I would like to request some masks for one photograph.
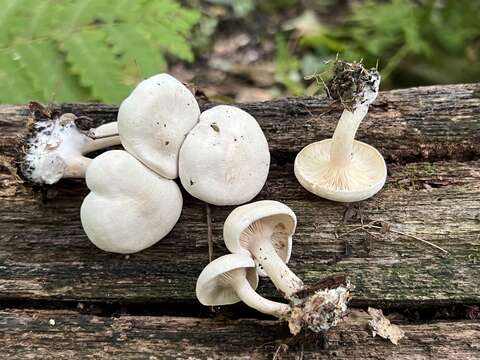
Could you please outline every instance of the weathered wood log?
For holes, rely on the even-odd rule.
[[[479,128],[480,84],[410,89],[382,93],[359,134],[359,138],[378,147],[392,160],[404,162],[424,157],[430,161],[446,156],[450,161],[409,163],[404,167],[389,162],[389,178],[386,188],[375,197],[361,204],[361,211],[315,197],[304,190],[295,179],[291,160],[297,150],[309,142],[330,136],[339,113],[338,109],[330,109],[324,99],[305,98],[241,105],[256,116],[266,132],[275,160],[269,179],[258,199],[274,199],[284,201],[297,213],[299,224],[294,244],[291,267],[309,283],[327,274],[347,271],[356,286],[354,301],[358,304],[392,303],[397,306],[407,306],[415,301],[427,304],[479,302],[480,244],[480,147]],[[196,302],[194,292],[196,277],[208,261],[207,226],[205,205],[187,195],[181,220],[170,235],[150,249],[128,257],[101,252],[88,242],[79,222],[79,206],[87,191],[82,181],[64,180],[48,193],[58,193],[53,200],[34,191],[15,177],[11,161],[20,138],[26,131],[27,111],[25,106],[0,106],[0,148],[3,165],[0,170],[0,299],[48,299],[129,302]],[[66,105],[61,109],[93,117],[99,123],[115,119],[116,108],[100,105]],[[221,233],[222,223],[232,208],[212,207],[214,257],[225,253]],[[365,222],[379,219],[385,231],[390,227],[407,235],[400,235],[376,229],[358,230],[341,237],[360,221],[361,214]],[[448,256],[408,235],[412,235],[434,243],[450,251]],[[268,295],[277,293],[265,280],[260,291]],[[345,214],[349,223],[344,225]]]
[[[480,154],[480,123],[479,119],[480,99],[480,83],[474,84],[424,87],[390,91],[380,93],[358,131],[357,138],[378,148],[387,159],[398,161],[418,160],[459,159],[471,158]],[[275,156],[281,153],[295,153],[308,144],[331,136],[341,113],[341,107],[324,98],[304,97],[306,98],[288,98],[274,101],[238,105],[256,117],[269,140],[269,145]],[[0,110],[0,124],[2,135],[0,142],[0,153],[11,155],[18,143],[18,136],[25,132],[27,108],[23,106],[13,106],[1,105]],[[94,119],[97,125],[116,120],[117,107],[94,104],[67,104],[60,107],[63,112],[72,112],[78,115],[85,115]],[[216,104],[201,102],[203,110]]]
[[[57,310],[9,310],[0,312],[0,340],[1,356],[12,360],[21,359],[164,359],[300,359],[435,359],[478,359],[480,351],[480,323],[471,321],[444,321],[425,324],[401,325],[406,334],[397,347],[378,337],[373,338],[370,331],[362,325],[341,325],[330,332],[325,339],[314,337],[291,338],[286,327],[274,321],[262,321],[251,319],[234,320],[208,319],[181,317],[123,316],[111,318],[79,314],[73,311]]]

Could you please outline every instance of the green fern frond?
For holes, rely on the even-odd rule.
[[[88,97],[88,93],[85,89],[80,87],[76,79],[69,74],[69,70],[63,58],[58,56],[58,52],[55,42],[47,40],[31,44],[23,44],[16,47],[15,52],[27,75],[30,77],[33,87],[42,93],[44,99],[51,101],[55,100],[63,102],[72,101]]]
[[[165,70],[167,66],[166,60],[158,49],[154,48],[152,42],[148,40],[144,33],[138,29],[130,28],[128,24],[119,24],[106,27],[109,42],[112,43],[114,52],[118,55],[122,65],[126,66],[134,64],[138,67],[138,78],[136,82],[141,79]]]
[[[7,103],[25,103],[32,99],[40,98],[41,95],[34,89],[29,79],[26,75],[18,58],[10,51],[4,50],[0,52],[0,92],[1,100]]]
[[[20,0],[16,1],[10,0],[0,0],[0,47],[4,47],[8,46],[9,39],[11,34],[15,27],[16,23],[16,16],[21,10],[24,6],[27,0]]]
[[[0,75],[1,83],[0,101],[26,101],[30,100],[51,101],[69,101],[98,100],[110,103],[119,103],[140,79],[165,70],[167,66],[166,56],[188,61],[193,61],[193,54],[188,38],[193,26],[198,22],[200,14],[196,11],[184,8],[175,0],[115,0],[0,0]],[[6,93],[14,89],[15,96]]]
[[[67,41],[63,43],[63,48],[67,54],[67,60],[70,64],[73,72],[79,75],[82,85],[86,86],[91,88],[93,96],[105,102],[114,104],[119,102],[129,93],[129,88],[122,83],[122,69],[113,52],[109,48],[104,45],[106,42],[106,34],[101,30],[97,29],[95,30],[85,30],[81,32],[74,33]]]

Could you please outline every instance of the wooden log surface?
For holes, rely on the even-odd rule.
[[[291,267],[308,282],[326,274],[345,271],[351,275],[356,286],[355,301],[364,304],[390,302],[401,305],[417,301],[428,303],[479,302],[480,294],[477,278],[480,271],[480,165],[477,153],[479,131],[473,131],[479,126],[480,84],[399,90],[380,94],[379,105],[372,108],[366,126],[362,124],[359,139],[368,141],[385,153],[392,152],[397,159],[408,160],[425,146],[431,150],[426,157],[439,158],[443,150],[434,146],[438,143],[452,144],[449,161],[412,162],[403,166],[390,161],[388,183],[380,194],[361,204],[361,214],[364,220],[381,220],[391,225],[393,229],[434,243],[450,252],[448,256],[412,238],[389,233],[372,236],[363,231],[357,231],[342,237],[338,236],[352,229],[351,225],[360,222],[355,217],[355,207],[349,207],[349,224],[344,224],[345,205],[324,200],[306,192],[295,179],[291,162],[297,149],[316,139],[318,134],[329,135],[335,122],[329,117],[309,115],[325,111],[325,99],[291,99],[243,106],[256,116],[267,134],[273,157],[282,154],[273,165],[268,181],[258,199],[275,199],[287,203],[297,213],[299,224],[294,243]],[[194,285],[198,274],[208,261],[207,227],[205,205],[185,194],[185,204],[181,220],[169,236],[148,250],[128,257],[101,252],[90,243],[84,234],[79,221],[79,206],[87,191],[82,181],[64,180],[51,190],[57,193],[53,199],[46,199],[18,180],[11,173],[12,167],[8,164],[25,130],[27,110],[25,106],[2,106],[0,110],[1,144],[4,166],[1,175],[2,184],[0,210],[0,297],[11,298],[146,302],[181,301],[195,302]],[[98,105],[67,105],[64,110],[91,116],[100,123],[114,119],[115,108]],[[214,257],[225,254],[221,233],[223,222],[232,207],[212,207]],[[382,137],[363,136],[373,117],[378,125],[369,130],[382,128]],[[429,109],[416,116],[412,106],[413,101]],[[293,117],[291,109],[303,109],[309,103],[309,112],[301,112]],[[266,294],[275,295],[273,288],[264,280]],[[419,143],[415,134],[422,133],[426,141]],[[284,150],[292,148],[290,155],[284,156]],[[404,152],[405,143],[411,148]]]
[[[323,98],[294,98],[262,103],[239,105],[258,119],[268,138],[272,154],[272,167],[267,183],[258,198],[283,201],[295,211],[299,222],[294,241],[291,268],[309,284],[330,273],[347,273],[356,287],[352,302],[356,306],[370,305],[410,309],[425,305],[480,304],[480,84],[470,84],[406,89],[381,93],[359,130],[357,138],[378,148],[386,156],[389,174],[386,186],[378,195],[359,204],[347,205],[323,200],[305,191],[294,178],[292,162],[297,152],[308,143],[330,137],[341,110]],[[0,302],[11,304],[36,301],[51,303],[73,301],[132,304],[184,304],[190,308],[200,309],[194,293],[196,278],[209,259],[206,205],[184,193],[185,204],[180,221],[169,235],[150,249],[128,256],[105,253],[94,247],[83,233],[79,219],[79,206],[88,191],[82,180],[65,180],[48,190],[36,191],[16,177],[13,158],[26,132],[28,113],[27,106],[0,105]],[[240,355],[249,353],[244,345],[249,341],[255,344],[285,336],[275,323],[262,320],[246,320],[225,324],[217,319],[183,318],[131,318],[149,329],[127,345],[113,339],[101,340],[114,319],[54,311],[73,327],[61,329],[51,340],[65,337],[68,331],[80,330],[82,342],[95,345],[74,349],[85,353],[98,351],[107,357],[140,358],[141,349],[158,349],[158,358],[177,355],[172,348],[185,345],[185,354],[192,350],[194,359],[202,351],[230,355],[215,339],[237,331],[239,338],[246,339],[235,344]],[[458,352],[466,358],[478,358],[478,341],[472,345],[460,339],[459,333],[478,335],[478,328],[466,322],[436,324],[408,325],[413,337],[403,349],[379,344],[360,330],[338,334],[339,343],[352,344],[351,348],[337,345],[339,358],[425,358]],[[38,330],[40,334],[58,331],[28,320],[32,313],[13,310],[0,314],[0,347],[3,336],[30,338],[32,348],[40,355],[52,341],[42,341],[31,334]],[[98,125],[115,119],[117,109],[111,106],[92,104],[61,105],[61,110],[92,117]],[[232,208],[211,206],[214,258],[226,253],[221,233],[224,220]],[[259,290],[264,296],[277,297],[277,293],[268,281],[262,280]],[[216,331],[212,339],[191,329],[194,325],[210,327]],[[382,229],[358,229],[361,222],[367,224],[374,220]],[[7,342],[17,358],[27,348]],[[428,241],[446,250],[446,254],[420,240]],[[188,347],[191,342],[201,338],[195,349]],[[234,309],[239,317],[244,316],[244,308]],[[61,340],[50,351],[61,351]],[[212,107],[210,103],[202,102],[202,108]],[[25,323],[24,330],[12,326]],[[327,358],[323,352],[312,357]],[[164,343],[152,339],[167,338]]]
[[[328,334],[324,340],[317,337],[293,339],[289,336],[288,329],[274,321],[247,319],[214,319],[183,317],[122,316],[116,317],[104,317],[80,314],[74,311],[56,310],[9,310],[0,312],[0,345],[2,357],[12,360],[35,359],[167,359],[196,359],[200,358],[221,359],[387,359],[393,360],[430,359],[477,360],[480,347],[480,323],[471,321],[440,321],[427,324],[413,324],[401,325],[406,334],[397,347],[378,337],[373,338],[370,331],[365,326],[353,323],[340,325]]]

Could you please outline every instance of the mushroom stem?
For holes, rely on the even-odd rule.
[[[284,293],[287,298],[289,298],[298,291],[302,290],[304,286],[303,281],[294,274],[280,257],[277,253],[271,242],[270,236],[266,237],[263,233],[256,240],[250,242],[249,250],[278,289]]]
[[[88,167],[92,160],[92,159],[82,156],[76,157],[69,160],[66,165],[63,176],[65,178],[84,178]]]
[[[118,122],[111,122],[102,125],[96,128],[90,129],[89,131],[89,135],[92,139],[96,139],[110,137],[118,136],[119,135],[118,126]]]
[[[344,167],[348,166],[352,159],[353,155],[353,147],[355,135],[361,122],[368,112],[368,104],[363,104],[358,106],[352,111],[345,108],[339,120],[333,135],[330,153],[330,161],[339,167]]]
[[[240,268],[231,271],[226,275],[230,284],[234,289],[237,295],[245,304],[254,309],[265,314],[272,315],[278,318],[285,318],[292,308],[289,305],[269,300],[258,294],[251,286],[246,277],[246,272],[245,268]]]
[[[78,150],[72,149],[73,153],[69,155],[68,151],[64,151],[65,168],[63,177],[68,178],[85,178],[86,169],[93,160],[82,155],[95,151],[104,149],[113,146],[121,144],[120,138],[118,135],[118,131],[117,122],[111,122],[90,130],[88,136],[81,134],[83,140],[79,146]],[[94,139],[89,135],[94,133]]]
[[[119,136],[112,135],[114,136],[109,136],[87,141],[82,147],[81,152],[83,154],[84,154],[109,147],[122,144],[121,143],[120,138]]]

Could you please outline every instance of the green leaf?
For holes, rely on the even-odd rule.
[[[16,23],[16,16],[24,6],[27,0],[0,0],[0,47],[4,47],[8,45],[8,41],[14,27]]]
[[[85,30],[74,34],[66,41],[61,45],[67,54],[67,60],[71,64],[73,72],[79,75],[82,85],[91,88],[92,92],[94,98],[103,102],[115,104],[120,102],[129,93],[129,88],[121,83],[122,77],[122,70],[118,61],[113,51],[109,48],[105,46],[106,42],[106,34],[102,31],[96,29],[94,30]]]
[[[0,53],[0,102],[5,103],[18,104],[27,102],[33,99],[39,99],[41,96],[34,88],[24,72],[20,62],[10,50],[2,50]]]
[[[18,86],[19,90],[14,96],[0,94],[0,99],[18,100],[74,101],[90,99],[112,103],[119,103],[140,79],[168,69],[165,55],[192,62],[194,55],[188,40],[193,27],[199,20],[199,12],[185,8],[176,0],[36,0],[0,0],[0,55],[5,69],[0,70],[2,80],[1,89],[8,92]]]
[[[123,24],[117,24],[106,27],[109,42],[113,44],[113,50],[120,58],[122,65],[126,66],[134,64],[138,67],[140,78],[144,78],[165,70],[167,66],[165,59],[159,50],[154,48],[152,44],[147,38],[139,29],[132,27],[125,23]]]
[[[32,86],[36,89],[44,96],[40,99],[48,102],[57,101],[72,101],[86,99],[88,94],[86,90],[80,87],[76,78],[69,74],[65,61],[54,42],[46,40],[33,43],[29,43],[20,45],[15,48],[15,52],[26,73],[32,82]]]

